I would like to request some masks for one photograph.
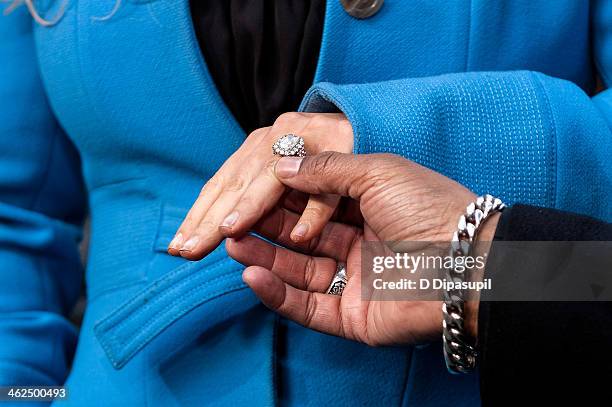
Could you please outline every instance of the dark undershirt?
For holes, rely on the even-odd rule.
[[[524,405],[539,402],[564,404],[578,394],[584,402],[601,395],[606,389],[606,382],[612,375],[612,356],[608,349],[612,343],[612,304],[601,302],[582,303],[538,302],[481,302],[479,317],[479,331],[481,396],[483,405]],[[246,132],[272,124],[280,113],[296,110],[305,92],[313,83],[323,29],[325,0],[261,0],[191,0],[192,13],[197,36],[211,75],[223,99],[238,122]],[[495,240],[518,241],[557,240],[612,240],[612,226],[592,219],[546,209],[517,205],[502,215]],[[498,281],[505,279],[520,279],[521,269],[510,267],[484,271]],[[540,259],[536,271],[544,273],[555,264],[555,259]],[[511,264],[511,259],[502,259],[501,264]]]
[[[305,93],[313,83],[322,36],[326,0],[190,0],[196,34],[210,73],[221,96],[241,127],[248,133],[257,128],[271,125],[281,113],[297,110]]]

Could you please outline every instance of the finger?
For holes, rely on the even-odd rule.
[[[184,235],[186,240],[182,247],[179,248],[179,253],[181,257],[191,260],[200,260],[214,250],[221,242],[224,238],[223,234],[219,231],[219,225],[227,214],[227,207],[231,208],[240,198],[245,193],[243,188],[238,190],[225,190],[217,199],[204,215],[193,231],[185,231]]]
[[[285,191],[285,186],[278,180],[274,174],[274,168],[277,158],[269,161],[249,186],[245,192],[235,205],[230,206],[231,210],[225,219],[218,224],[219,231],[226,237],[235,237],[244,235],[266,213],[275,206]]]
[[[262,236],[274,242],[300,252],[318,256],[329,257],[339,261],[345,261],[352,245],[362,235],[362,230],[354,226],[333,222],[326,224],[320,234],[310,241],[294,242],[290,236],[291,232],[297,223],[300,216],[282,208],[277,208],[269,213],[254,226],[253,230]]]
[[[256,237],[247,235],[238,240],[232,239],[226,239],[226,250],[230,257],[246,266],[259,266],[270,270],[276,274],[285,282],[294,287],[304,290],[316,292],[326,292],[336,272],[337,262],[331,258],[311,256],[299,253],[274,245]]]
[[[363,217],[361,213],[358,201],[348,198],[339,197],[339,201],[333,214],[330,219],[337,222],[362,227],[363,223]],[[285,208],[294,213],[303,213],[310,198],[309,194],[294,189],[290,189],[281,200],[280,206]]]
[[[243,274],[243,280],[255,293],[266,306],[283,316],[311,329],[338,336],[342,336],[342,330],[340,306],[341,296],[330,295],[314,292],[302,291],[287,284],[277,275],[263,267],[254,266],[246,268]]]
[[[397,156],[386,154],[356,155],[333,152],[324,152],[315,156],[297,157],[283,157],[276,164],[275,173],[281,182],[290,187],[300,191],[315,194],[335,194],[359,200],[364,191],[379,181],[378,174],[384,173],[379,169],[393,165],[402,165],[406,166],[409,161],[401,159]]]
[[[198,197],[186,216],[169,245],[168,249],[168,253],[174,256],[180,256],[180,249],[193,233],[202,218],[218,198],[222,189],[220,184],[214,176],[203,187]]]
[[[290,235],[291,239],[295,242],[307,241],[320,234],[323,228],[331,218],[335,211],[340,199],[339,195],[333,195],[325,194],[323,195],[315,195],[311,196],[299,220]]]
[[[245,142],[221,167],[202,189],[198,198],[188,213],[171,242],[168,249],[169,254],[177,256],[181,254],[181,250],[190,239],[198,228],[203,224],[210,223],[210,219],[206,219],[208,213],[219,199],[231,199],[230,195],[241,196],[242,192],[253,177],[253,169],[237,168],[243,156],[250,156],[262,139],[266,138],[271,129],[270,127],[265,127],[256,130],[250,134]],[[184,250],[185,257],[189,257],[189,250]],[[238,198],[234,198],[231,204],[232,207]],[[191,241],[187,248],[191,247],[194,241]],[[209,234],[205,229],[204,233]]]

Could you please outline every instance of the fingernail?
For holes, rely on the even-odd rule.
[[[290,237],[300,239],[304,237],[308,231],[309,229],[309,225],[304,223],[299,223],[293,230]]]
[[[180,251],[193,251],[196,247],[198,244],[200,240],[198,236],[196,235],[187,240],[184,244],[180,249]]]
[[[223,221],[220,226],[223,227],[229,228],[233,226],[237,221],[239,217],[239,213],[235,211],[231,213],[223,220]]]
[[[282,178],[289,178],[294,176],[298,173],[303,157],[282,157],[277,163],[275,167],[275,171],[276,175]]]
[[[182,233],[178,233],[172,240],[169,245],[168,247],[174,249],[179,249],[183,244],[183,237]]]

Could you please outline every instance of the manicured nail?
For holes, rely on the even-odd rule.
[[[221,227],[229,228],[233,226],[237,221],[239,217],[239,213],[235,211],[231,213],[223,220],[223,221],[220,226]]]
[[[178,233],[172,240],[169,245],[168,247],[172,249],[177,249],[177,250],[183,245],[183,241],[184,239],[182,233]]]
[[[295,240],[299,240],[305,236],[309,229],[309,225],[304,223],[299,223],[293,230],[291,234],[292,239]]]
[[[303,157],[282,157],[277,163],[275,167],[275,171],[276,175],[282,178],[289,178],[294,176],[298,173]]]
[[[200,238],[196,235],[187,240],[184,244],[180,249],[180,251],[185,251],[189,252],[194,250],[198,244],[200,240]]]

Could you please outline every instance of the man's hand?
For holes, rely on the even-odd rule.
[[[364,241],[388,242],[393,241],[449,241],[457,226],[458,217],[476,196],[464,187],[436,172],[394,155],[354,155],[335,153],[324,153],[303,158],[283,158],[276,164],[275,173],[282,184],[308,194],[334,194],[350,198],[349,207],[360,212],[363,221],[355,225],[334,221],[325,226],[320,236],[308,242],[296,243],[290,238],[290,232],[298,221],[299,214],[285,208],[275,210],[260,221],[255,229],[261,235],[284,246],[280,247],[251,236],[238,240],[228,240],[227,249],[230,256],[248,266],[243,275],[245,281],[267,306],[288,318],[313,329],[375,345],[415,343],[439,337],[441,333],[441,303],[436,301],[378,301],[362,297],[361,285],[361,246]],[[347,263],[348,283],[342,296],[324,294],[336,271],[337,262]],[[484,238],[491,239],[497,218],[493,218],[485,223]],[[467,326],[475,333],[474,316]]]

